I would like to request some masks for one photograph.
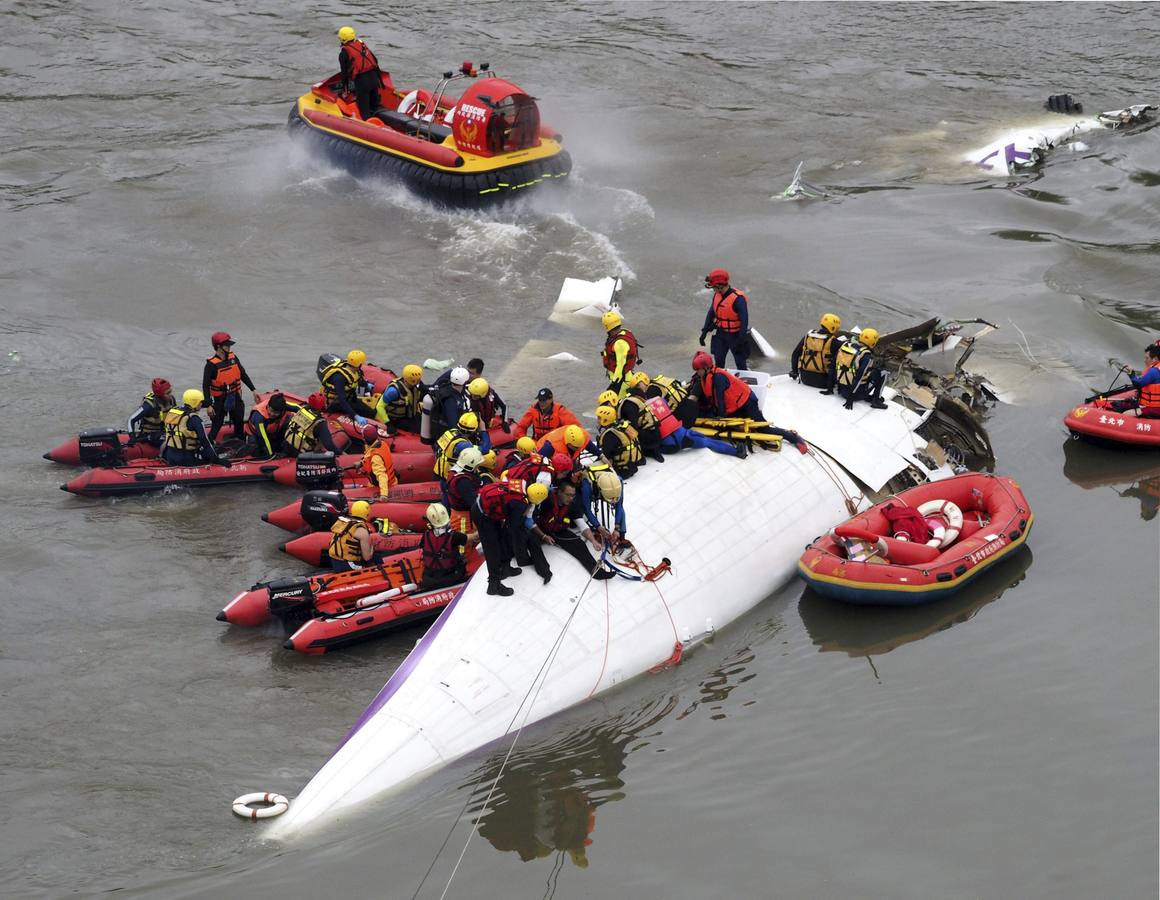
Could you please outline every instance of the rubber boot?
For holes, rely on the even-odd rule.
[[[507,586],[500,581],[489,581],[487,592],[488,595],[509,596],[514,595],[514,589]]]

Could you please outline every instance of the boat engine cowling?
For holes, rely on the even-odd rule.
[[[294,576],[273,581],[266,585],[269,597],[268,604],[269,612],[281,620],[288,629],[294,630],[310,618],[315,608],[315,596],[311,588],[309,578]]]
[[[302,517],[312,530],[319,531],[329,530],[339,516],[345,514],[348,509],[347,499],[341,491],[335,490],[316,490],[308,490],[304,495],[300,507],[300,513]]]
[[[308,489],[330,489],[337,488],[341,482],[341,473],[334,453],[327,451],[318,453],[301,453],[296,460],[295,478],[298,484]]]
[[[491,77],[474,82],[465,90],[456,107],[452,127],[456,147],[484,157],[532,148],[540,145],[540,114],[535,100],[518,86],[501,78]]]
[[[111,428],[82,431],[78,436],[79,459],[82,464],[94,467],[117,466],[124,463],[119,431]]]

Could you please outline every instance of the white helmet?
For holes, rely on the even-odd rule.
[[[456,460],[456,466],[460,469],[467,472],[475,471],[483,462],[483,455],[479,449],[473,446],[469,446],[461,450]]]
[[[451,370],[449,378],[451,384],[460,387],[464,386],[470,381],[470,374],[466,368],[462,367],[456,367]]]
[[[437,529],[448,526],[450,522],[450,517],[447,508],[440,503],[431,503],[426,510],[425,517],[432,527]]]
[[[537,474],[535,481],[550,489],[553,483],[551,472],[541,472]]]

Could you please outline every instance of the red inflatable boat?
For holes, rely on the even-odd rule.
[[[411,538],[417,544],[420,534],[428,527],[425,519],[426,503],[394,503],[387,501],[372,504],[372,516],[377,519],[386,519],[394,532],[386,535],[376,534],[372,536],[376,549],[390,552]],[[286,542],[279,549],[312,565],[327,565],[323,557],[330,544],[331,534],[329,530],[311,532]],[[451,528],[468,534],[475,531],[468,512],[451,511]],[[397,532],[409,532],[412,534],[401,534]]]
[[[312,576],[295,576],[257,584],[234,597],[217,615],[217,620],[245,626],[258,626],[284,609],[300,608],[307,599],[312,609],[317,602],[336,603],[350,601],[392,588],[419,582],[422,576],[421,552],[417,549],[399,554],[377,565],[347,572],[320,573]],[[338,607],[325,606],[336,612]]]
[[[343,611],[323,613],[304,622],[283,644],[284,648],[315,655],[383,635],[390,631],[433,618],[456,597],[462,588],[462,584],[420,593],[412,585],[387,591],[343,604]]]
[[[60,487],[64,491],[85,496],[102,496],[144,493],[175,486],[200,487],[271,481],[278,471],[287,468],[293,472],[295,460],[234,460],[229,468],[217,464],[209,463],[192,466],[172,466],[160,460],[153,459],[114,468],[96,468],[88,469]]]
[[[299,500],[262,514],[262,520],[290,532],[298,532],[304,529],[321,530],[328,529],[336,516],[345,512],[351,502],[360,499],[375,500],[379,493],[377,488],[365,486],[343,486],[340,490],[326,491],[309,491]],[[390,492],[390,501],[428,504],[442,501],[441,487],[437,480],[396,485]]]
[[[1107,407],[1103,398],[1094,398],[1075,408],[1064,418],[1064,423],[1073,437],[1108,446],[1155,448],[1160,448],[1160,419],[1140,417],[1135,409],[1117,412]],[[1128,387],[1117,393],[1107,395],[1107,400],[1128,399],[1136,392],[1136,388]]]
[[[799,572],[815,592],[852,604],[908,606],[928,602],[961,589],[976,576],[1024,544],[1033,521],[1029,504],[1014,480],[985,473],[970,473],[953,478],[916,486],[868,509],[815,540],[799,560]]]

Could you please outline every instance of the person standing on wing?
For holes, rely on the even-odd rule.
[[[748,301],[746,295],[731,286],[729,272],[720,268],[712,270],[706,277],[704,286],[714,292],[699,339],[700,346],[704,347],[706,335],[713,332],[710,348],[716,367],[724,367],[728,353],[732,352],[736,368],[740,370],[747,370],[749,354],[749,332]]]

